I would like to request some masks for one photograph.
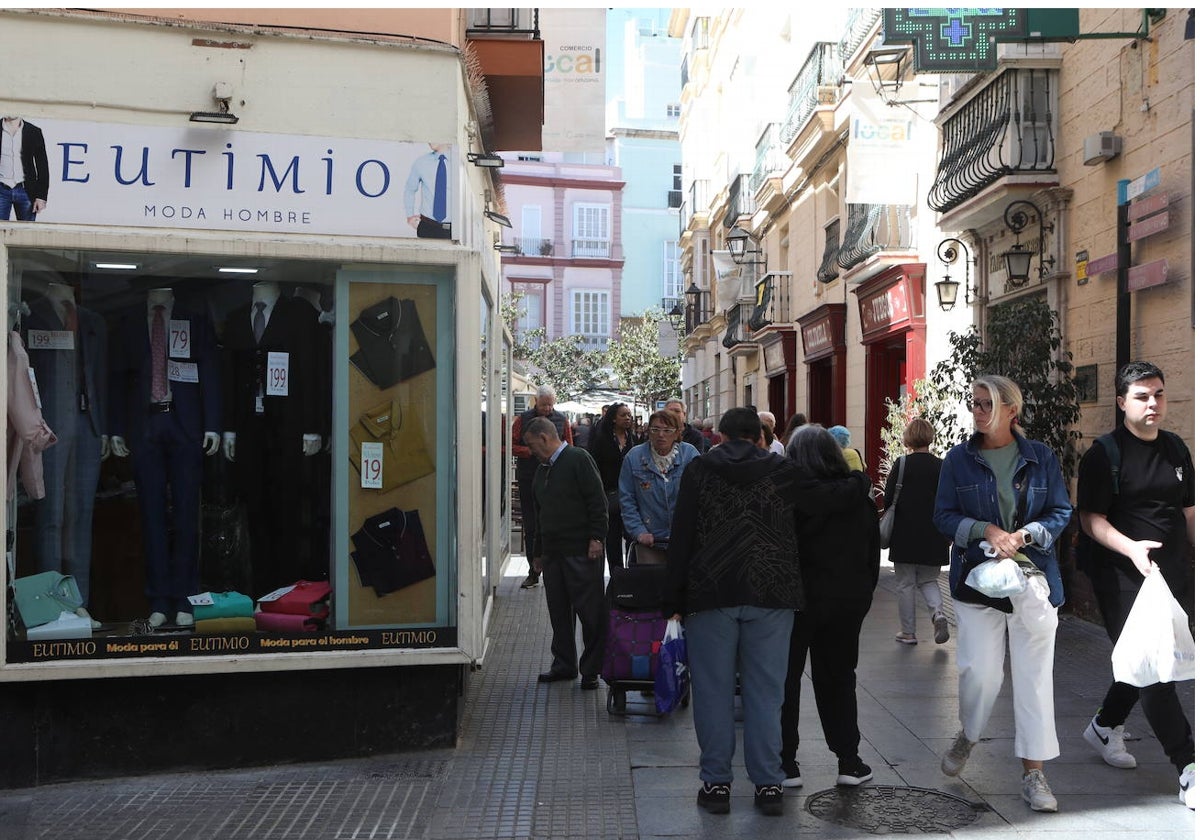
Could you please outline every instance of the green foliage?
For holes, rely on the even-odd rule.
[[[527,312],[524,302],[524,292],[508,292],[501,295],[500,310],[500,316],[503,324],[513,337],[513,359],[518,360],[529,360],[534,347],[538,346],[544,338],[545,332],[544,328],[522,331],[518,330],[518,324]]]
[[[1024,409],[1019,421],[1028,438],[1046,443],[1059,457],[1066,478],[1073,477],[1078,456],[1077,444],[1082,434],[1073,428],[1080,414],[1070,352],[1063,349],[1058,314],[1039,297],[1031,296],[989,309],[985,343],[974,328],[962,334],[950,333],[951,357],[936,366],[930,376],[931,385],[951,409],[927,416],[934,424],[939,440],[964,441],[972,431],[960,424],[954,405],[963,405],[971,397],[970,382],[982,373],[1000,374],[1013,380],[1022,389]]]
[[[907,451],[903,443],[903,433],[909,422],[916,417],[923,417],[935,425],[935,438],[930,447],[931,452],[940,457],[958,441],[952,435],[939,433],[935,418],[953,416],[958,404],[957,400],[952,401],[942,394],[927,379],[918,379],[912,385],[914,396],[904,393],[898,402],[885,397],[887,413],[881,432],[880,491],[884,488],[892,463]]]
[[[609,344],[607,360],[613,371],[618,388],[634,397],[636,402],[651,408],[657,400],[668,398],[680,392],[681,354],[664,355],[659,342],[660,329],[658,325],[666,319],[664,314],[659,308],[650,308],[638,319],[630,319],[622,322],[617,340]]]
[[[533,381],[537,385],[547,384],[554,388],[560,401],[569,400],[597,387],[600,369],[604,362],[604,352],[596,350],[584,350],[581,346],[584,336],[572,335],[544,342],[529,351],[528,360],[537,368],[530,373]]]

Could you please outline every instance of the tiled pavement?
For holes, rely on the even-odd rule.
[[[1140,768],[1128,772],[1105,766],[1079,737],[1108,683],[1108,641],[1099,628],[1068,616],[1060,623],[1055,678],[1061,757],[1047,765],[1047,775],[1061,805],[1059,814],[1032,814],[1019,798],[1019,766],[1012,754],[1011,694],[1005,689],[988,730],[959,780],[941,776],[937,759],[957,729],[954,641],[935,647],[925,627],[915,648],[894,643],[896,619],[890,572],[886,568],[861,640],[860,701],[863,758],[876,770],[872,786],[848,797],[832,790],[836,764],[824,745],[808,691],[802,704],[801,757],[805,788],[789,792],[785,817],[763,818],[752,809],[752,788],[740,769],[735,774],[733,813],[727,816],[704,815],[694,804],[698,750],[687,710],[661,720],[650,716],[609,717],[603,691],[582,693],[574,683],[536,684],[535,675],[547,665],[549,630],[542,589],[519,590],[525,563],[516,557],[499,591],[485,668],[470,678],[459,748],[342,762],[80,782],[0,793],[0,840],[276,840],[404,838],[439,840],[534,838],[552,840],[690,837],[823,838],[900,835],[934,831],[956,837],[1023,838],[1031,835],[1108,840],[1194,837],[1195,816],[1176,802],[1176,779],[1138,709],[1129,723]],[[1181,685],[1187,708],[1194,708],[1194,684]]]

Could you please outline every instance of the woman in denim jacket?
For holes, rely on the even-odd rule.
[[[670,537],[671,524],[683,469],[700,453],[695,447],[681,440],[682,430],[679,415],[663,410],[651,414],[648,425],[649,440],[630,449],[621,466],[618,484],[622,524],[627,535],[636,545],[665,547]]]
[[[1057,458],[1045,444],[1026,439],[1018,422],[1024,402],[1017,384],[1004,377],[986,374],[973,382],[970,405],[977,433],[948,452],[941,470],[934,511],[935,527],[954,542],[949,579],[958,624],[959,716],[962,728],[941,761],[944,774],[958,776],[986,725],[1003,682],[1006,640],[1012,675],[1015,724],[1015,752],[1023,764],[1022,797],[1034,811],[1057,811],[1057,803],[1042,772],[1043,762],[1059,755],[1054,717],[1053,666],[1057,611],[1065,597],[1054,544],[1067,524],[1072,510]],[[990,598],[966,585],[965,574],[984,559],[982,543],[990,544],[998,558],[1026,559],[1037,567],[1024,592],[1011,598]]]

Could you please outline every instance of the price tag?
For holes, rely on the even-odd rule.
[[[194,606],[212,606],[214,602],[211,592],[207,592],[189,596],[186,598],[190,604]]]
[[[288,396],[289,356],[288,352],[268,352],[267,369],[266,396]]]
[[[197,363],[191,362],[182,362],[168,359],[167,364],[167,377],[169,381],[185,383],[199,383],[198,367]]]
[[[169,323],[169,349],[168,354],[170,358],[181,359],[191,359],[191,344],[190,337],[191,325],[189,320],[184,319],[180,320],[172,319]]]
[[[277,589],[259,598],[259,602],[268,602],[277,600],[293,590],[296,586],[296,584],[292,584]]]
[[[36,375],[32,367],[27,369],[30,381],[32,386],[35,404],[39,411],[42,409],[42,405],[40,397],[40,393],[37,382]]]
[[[30,329],[28,333],[28,340],[27,345],[29,350],[75,350],[74,332],[69,330],[36,330]]]
[[[360,467],[361,487],[367,489],[382,489],[383,471],[382,461],[383,457],[383,442],[364,442],[361,446],[361,462]]]

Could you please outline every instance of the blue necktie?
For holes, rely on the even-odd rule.
[[[432,218],[439,222],[444,221],[446,214],[447,186],[447,178],[446,159],[444,155],[439,155],[434,188],[434,194],[432,212]]]

